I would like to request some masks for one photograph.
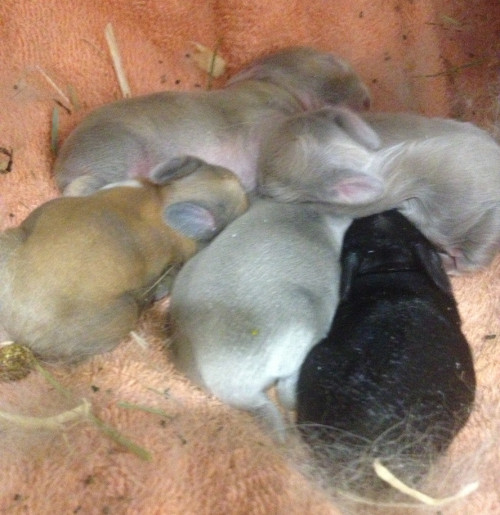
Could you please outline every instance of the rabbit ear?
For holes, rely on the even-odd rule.
[[[415,243],[413,247],[413,252],[414,256],[426,272],[430,280],[446,295],[453,296],[451,284],[445,271],[441,257],[438,252],[435,251],[428,246],[421,243]]]
[[[352,279],[357,273],[361,264],[361,254],[357,251],[350,251],[343,257],[342,262],[342,267],[340,283],[340,292],[339,296],[341,301],[345,301],[347,298],[349,296],[352,284]]]
[[[167,207],[164,211],[164,218],[167,224],[176,230],[188,237],[197,240],[207,240],[212,238],[217,232],[217,225],[215,217],[211,211],[205,207],[194,202],[178,202]]]
[[[150,171],[149,176],[151,181],[157,184],[162,185],[174,179],[177,179],[183,177],[192,173],[201,167],[206,165],[206,162],[199,158],[187,155],[185,156],[177,157],[161,163],[159,164]]]
[[[381,147],[381,141],[378,135],[365,120],[351,110],[343,108],[333,108],[334,115],[336,123],[351,137],[369,149],[375,150]]]

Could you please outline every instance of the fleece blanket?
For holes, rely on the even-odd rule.
[[[164,323],[168,302],[156,306],[145,314],[134,335],[111,352],[70,368],[48,368],[55,382],[37,370],[21,381],[0,383],[0,411],[27,417],[46,417],[43,425],[33,418],[0,421],[0,513],[161,514],[325,514],[355,512],[419,512],[425,509],[448,514],[500,513],[500,416],[500,258],[486,270],[452,280],[467,336],[473,349],[478,378],[477,404],[471,419],[422,489],[438,499],[452,495],[463,487],[478,482],[478,487],[467,497],[445,506],[427,508],[418,501],[400,495],[399,501],[420,506],[403,508],[368,506],[350,499],[345,487],[319,477],[303,456],[303,450],[276,446],[248,414],[229,408],[194,386],[173,368],[164,349],[169,335]],[[210,77],[195,63],[195,42],[217,50],[226,62],[225,73],[211,84],[216,88],[256,56],[290,45],[303,44],[334,52],[350,61],[372,90],[373,110],[406,110],[473,121],[499,135],[500,3],[489,0],[259,0],[180,0],[82,0],[1,0],[0,11],[0,229],[15,226],[36,206],[58,195],[51,173],[53,150],[91,109],[122,96],[104,36],[105,25],[112,23],[132,96],[156,91],[206,88]]]

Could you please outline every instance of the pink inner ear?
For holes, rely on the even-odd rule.
[[[210,233],[215,232],[216,228],[215,220],[213,214],[208,210],[202,207],[198,206],[194,206],[191,212],[190,216],[192,217],[190,221],[193,227],[195,227],[201,232],[205,232]]]
[[[384,192],[383,184],[380,180],[363,174],[349,177],[341,180],[328,189],[329,196],[332,202],[336,203],[352,205],[369,203],[374,201],[381,197]]]

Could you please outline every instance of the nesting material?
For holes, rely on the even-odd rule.
[[[373,462],[373,467],[378,477],[379,477],[386,482],[392,487],[426,505],[437,507],[446,505],[468,496],[479,487],[479,482],[477,481],[467,484],[454,495],[448,497],[437,499],[415,489],[410,487],[397,478],[394,474],[377,459]]]
[[[113,24],[107,23],[105,30],[105,34],[113,65],[120,87],[123,98],[130,98],[132,95],[131,91],[124,69],[117,41],[114,33]]]
[[[192,43],[196,50],[192,57],[194,61],[200,69],[206,72],[210,77],[217,78],[223,75],[226,69],[226,61],[217,53],[219,45],[213,50],[197,42]]]
[[[28,375],[33,368],[34,364],[34,358],[32,352],[26,347],[11,341],[0,342],[0,382],[5,381],[14,381],[22,379]]]

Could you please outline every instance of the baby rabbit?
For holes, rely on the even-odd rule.
[[[331,460],[330,467],[349,464],[368,454],[370,472],[373,458],[380,457],[399,475],[421,475],[434,458],[445,450],[468,419],[473,404],[476,384],[471,352],[461,329],[461,322],[448,278],[443,269],[438,253],[420,232],[395,209],[379,214],[355,220],[346,232],[341,260],[342,270],[340,301],[328,335],[309,352],[300,370],[297,387],[297,422],[305,439],[312,444],[320,460]]]
[[[276,384],[279,399],[288,410],[295,406],[295,387],[298,371],[309,349],[326,335],[337,303],[340,276],[339,259],[343,235],[351,220],[318,213],[310,206],[279,203],[258,198],[246,213],[229,226],[206,248],[186,264],[174,282],[171,299],[170,314],[174,330],[174,362],[188,377],[223,401],[237,408],[248,410],[262,419],[278,440],[285,439],[285,422],[277,407],[267,395],[267,390]]]
[[[195,155],[207,161],[233,170],[242,182],[246,191],[254,190],[256,182],[256,155],[271,126],[290,115],[325,105],[345,104],[358,109],[369,107],[369,91],[348,63],[337,57],[305,47],[292,47],[259,59],[233,78],[224,90],[188,92],[163,92],[112,103],[95,110],[72,132],[63,145],[55,163],[55,179],[65,195],[79,195],[92,193],[106,184],[130,178],[152,176],[155,167],[180,155]]]
[[[260,189],[262,193],[284,201],[320,202],[334,213],[355,217],[366,216],[397,207],[433,244],[446,253],[444,260],[448,273],[455,274],[476,270],[489,264],[500,249],[500,146],[485,132],[471,124],[442,119],[430,119],[415,115],[379,113],[366,115],[369,126],[354,113],[341,109],[326,108],[292,117],[279,125],[263,146],[260,159]],[[357,190],[356,203],[352,202],[351,190]],[[382,138],[377,143],[377,134]]]
[[[189,157],[182,160],[177,159],[157,171],[153,179],[157,184],[142,180],[107,188],[87,197],[58,198],[48,202],[34,210],[18,228],[8,230],[0,235],[0,323],[12,339],[29,347],[43,359],[70,362],[113,349],[133,328],[144,305],[160,293],[162,274],[183,263],[195,253],[200,245],[214,236],[227,224],[245,211],[247,204],[246,196],[237,177],[224,168],[209,165],[196,158]]]

